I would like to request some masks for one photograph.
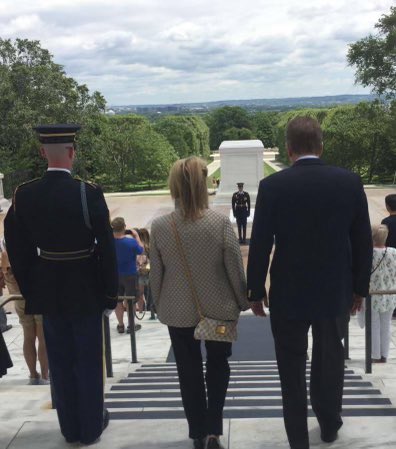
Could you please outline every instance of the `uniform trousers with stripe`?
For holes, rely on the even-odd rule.
[[[78,315],[56,316],[44,315],[43,322],[49,362],[51,381],[54,391],[55,401],[61,432],[68,442],[79,441],[88,445],[99,438],[103,430],[104,394],[103,346],[102,333],[102,313],[96,312],[88,315]]]
[[[177,368],[183,405],[189,427],[189,437],[195,439],[204,437],[208,435],[223,435],[223,411],[230,375],[230,370],[228,359],[232,353],[232,344],[227,342],[205,341],[207,356],[205,377],[203,371],[203,363],[201,349],[201,341],[193,339],[195,327],[181,328],[169,326],[169,332],[175,357]]]
[[[344,347],[342,341],[347,327],[348,317],[341,317],[329,319],[306,320],[290,320],[271,313],[271,325],[275,343],[276,355],[281,384],[283,404],[283,412],[286,431],[291,448],[296,449],[309,449],[307,418],[308,409],[306,377],[306,364],[308,344],[308,331],[312,328],[313,345],[312,352],[310,387],[310,397],[312,408],[322,429],[328,432],[337,431],[342,425],[341,413],[344,378]]]

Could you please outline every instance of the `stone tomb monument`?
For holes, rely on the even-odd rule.
[[[259,140],[242,140],[238,141],[223,141],[219,148],[220,157],[221,179],[220,185],[214,200],[214,205],[229,205],[231,209],[231,202],[232,194],[238,190],[236,185],[239,181],[244,183],[244,190],[250,194],[251,204],[251,208],[254,208],[258,188],[260,180],[264,177],[263,171],[263,158],[264,144]],[[249,220],[251,221],[253,214],[253,209]]]

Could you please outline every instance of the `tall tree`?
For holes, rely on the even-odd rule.
[[[155,130],[164,136],[174,148],[180,158],[184,158],[191,155],[200,156],[206,158],[210,156],[209,139],[209,131],[208,127],[202,118],[197,116],[167,116],[154,123]]]
[[[240,107],[235,107],[227,106],[214,110],[207,118],[210,131],[210,144],[211,150],[217,150],[223,140],[227,140],[227,136],[226,132],[231,128],[252,130],[253,126],[251,119],[246,110]],[[235,131],[231,131],[227,134],[235,135]],[[247,135],[246,130],[242,134]]]
[[[355,76],[356,82],[361,84],[366,87],[371,85],[373,92],[381,95],[383,94],[390,98],[396,98],[396,6],[390,8],[390,13],[381,17],[375,26],[378,31],[376,35],[370,35],[350,45],[347,57],[349,64],[356,67],[356,72]]]
[[[171,165],[177,157],[173,148],[165,138],[155,131],[147,119],[141,116],[131,114],[111,117],[102,117],[97,123],[96,138],[89,141],[94,145],[95,161],[98,167],[94,179],[102,183],[107,189],[123,191],[130,189],[129,185],[139,183],[143,181],[161,181],[166,179]]]
[[[92,115],[97,115],[104,111],[105,105],[104,97],[98,92],[90,93],[86,85],[80,85],[72,78],[66,75],[61,65],[55,63],[52,56],[48,50],[42,48],[39,41],[32,41],[25,39],[8,40],[0,39],[0,152],[1,164],[0,169],[7,174],[16,170],[29,170],[30,176],[37,176],[42,172],[43,164],[37,156],[38,142],[32,127],[40,123],[69,122],[78,122],[84,125]],[[82,156],[80,166],[84,159]]]
[[[273,114],[266,112],[257,112],[253,117],[254,129],[256,138],[262,141],[265,148],[272,148],[275,144],[275,129],[272,122],[271,118],[273,117]]]

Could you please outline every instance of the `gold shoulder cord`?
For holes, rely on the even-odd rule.
[[[15,188],[13,195],[13,199],[12,204],[13,204],[14,214],[16,211],[16,194],[18,190],[18,189],[36,181],[40,180],[42,178],[34,178],[34,179],[27,181],[23,183],[22,183]]]
[[[83,182],[88,185],[96,189],[98,187],[97,184],[94,183],[90,181],[84,180],[79,177],[75,176],[77,177],[74,177],[75,180],[79,182]]]

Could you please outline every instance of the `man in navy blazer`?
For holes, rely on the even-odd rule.
[[[333,442],[342,423],[341,414],[344,373],[344,350],[342,341],[350,313],[360,309],[363,299],[368,293],[372,255],[371,231],[366,196],[359,176],[347,170],[326,165],[320,158],[323,150],[321,127],[316,120],[308,117],[298,117],[289,122],[286,135],[287,147],[292,166],[261,181],[256,202],[248,263],[248,296],[255,314],[264,317],[263,299],[269,300],[271,325],[274,338],[282,391],[285,426],[291,449],[309,449],[309,443],[307,423],[306,358],[308,343],[308,331],[312,326],[313,342],[310,387],[311,405],[320,425],[322,441]],[[275,241],[275,249],[270,271],[270,287],[268,299],[265,286],[271,251]]]

